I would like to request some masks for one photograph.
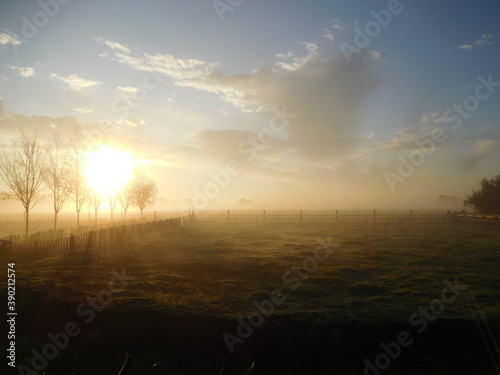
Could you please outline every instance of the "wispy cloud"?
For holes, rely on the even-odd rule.
[[[130,53],[131,51],[131,49],[117,42],[111,41],[106,39],[102,37],[96,37],[95,40],[100,43],[102,43],[114,50],[117,50],[124,53]]]
[[[463,50],[470,50],[474,48],[479,47],[491,45],[496,43],[498,41],[494,40],[494,34],[485,33],[481,35],[481,38],[469,44],[463,44],[458,46],[457,48]]]
[[[22,43],[17,35],[4,28],[1,28],[2,32],[0,32],[0,46],[12,45],[15,46],[21,45]]]
[[[358,157],[370,157],[378,154],[390,152],[407,151],[416,149],[415,139],[425,137],[425,135],[430,135],[431,129],[425,125],[417,124],[419,125],[413,125],[397,131],[394,134],[390,135],[388,139],[375,143],[368,147],[355,153]]]
[[[91,80],[83,78],[75,74],[70,75],[66,77],[60,76],[54,73],[52,73],[49,78],[53,79],[58,80],[66,84],[69,89],[73,91],[80,92],[85,89],[89,88],[96,87],[102,84],[102,82],[98,81]]]
[[[77,107],[79,108],[74,108],[74,111],[85,114],[91,113],[95,110],[94,109],[87,107]]]
[[[423,124],[427,124],[427,123],[440,121],[440,120],[442,117],[441,113],[438,111],[428,114],[423,114],[421,117],[421,123]]]
[[[3,135],[8,137],[15,133],[20,129],[24,129],[28,131],[37,131],[43,137],[51,132],[54,127],[60,128],[63,131],[71,131],[75,126],[79,126],[83,125],[77,121],[74,117],[68,116],[61,117],[41,116],[34,115],[29,116],[18,113],[7,112],[3,110],[3,101],[0,97],[0,129],[2,129]]]
[[[24,67],[14,66],[8,65],[7,67],[12,70],[16,72],[23,77],[27,78],[35,76],[35,73],[34,68],[30,67]]]
[[[296,117],[290,124],[287,133],[286,147],[297,151],[301,156],[316,159],[341,155],[352,149],[359,141],[360,122],[358,117],[363,104],[378,82],[378,74],[371,69],[373,62],[379,57],[364,51],[356,56],[356,60],[349,65],[342,56],[323,54],[317,43],[301,42],[302,54],[293,50],[276,56],[276,69],[255,69],[250,72],[231,75],[219,72],[216,63],[210,63],[195,58],[187,59],[177,58],[170,54],[150,54],[131,47],[129,53],[125,53],[120,49],[115,49],[104,43],[110,49],[108,58],[127,65],[136,70],[165,75],[176,85],[213,93],[242,112],[260,113],[266,117],[272,116],[272,109],[277,108],[281,110],[285,107]]]
[[[286,53],[281,53],[276,55],[277,61],[275,65],[284,70],[289,71],[294,71],[298,69],[303,66],[309,61],[318,55],[319,46],[315,43],[309,42],[303,42],[299,44],[301,44],[307,51],[305,55],[301,56],[297,56],[297,52],[292,50]]]
[[[142,127],[145,125],[145,121],[143,119],[139,118],[128,118],[124,120],[124,123],[128,125],[129,127],[134,128]]]
[[[362,157],[369,157],[378,154],[393,152],[410,151],[420,148],[414,141],[425,139],[432,139],[432,131],[439,126],[437,124],[450,121],[447,118],[443,117],[442,113],[438,111],[432,113],[424,114],[421,117],[420,122],[396,131],[394,134],[390,135],[388,139],[371,144],[368,148],[356,151],[356,155]],[[435,144],[436,148],[442,147],[442,144]]]
[[[138,88],[130,86],[118,86],[117,89],[124,92],[131,93],[136,93],[138,90]]]
[[[328,39],[326,40],[333,41],[335,38],[335,34],[340,31],[344,30],[345,26],[344,22],[342,20],[336,19],[335,21],[334,19],[332,26],[323,29],[323,38]]]
[[[184,59],[176,58],[170,54],[162,54],[158,53],[153,55],[139,51],[135,51],[128,47],[116,42],[107,40],[103,38],[98,38],[97,41],[107,46],[111,49],[111,55],[103,55],[114,60],[128,65],[139,71],[143,71],[156,72],[165,74],[173,79],[178,83],[188,80],[195,79],[200,79],[207,76],[213,72],[215,64],[206,62],[196,59]]]

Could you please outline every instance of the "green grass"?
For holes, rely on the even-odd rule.
[[[147,336],[135,337],[138,346],[148,335],[182,328],[195,331],[196,321],[209,321],[212,328],[203,326],[207,341],[214,340],[213,346],[222,347],[220,336],[224,330],[235,330],[237,324],[235,318],[251,316],[255,309],[251,302],[268,299],[273,289],[280,288],[286,296],[286,302],[275,306],[274,314],[266,322],[264,330],[306,324],[306,331],[319,327],[314,335],[320,335],[325,326],[355,323],[372,327],[364,331],[357,327],[352,337],[357,337],[358,329],[366,335],[373,327],[408,326],[408,317],[421,306],[428,306],[433,299],[439,298],[446,278],[451,281],[458,276],[460,283],[469,286],[438,319],[440,322],[474,322],[471,310],[477,312],[479,307],[494,330],[500,327],[500,230],[489,223],[253,223],[254,224],[195,222],[193,225],[137,238],[112,249],[102,249],[91,254],[76,254],[59,259],[50,259],[29,264],[17,264],[18,313],[46,319],[38,329],[41,335],[45,329],[54,330],[73,317],[76,306],[106,287],[113,269],[120,271],[124,266],[126,273],[134,277],[124,289],[114,293],[112,303],[99,313],[88,333],[98,331],[120,332],[119,326],[127,327],[127,319],[138,314],[148,321],[140,323],[149,327],[145,334],[144,327],[136,329]],[[300,266],[305,258],[313,256],[318,237],[340,244],[294,292],[281,280],[285,271]],[[176,368],[193,368],[192,359],[186,354],[186,363],[171,363],[163,368],[173,371]],[[211,345],[209,342],[195,345],[205,348]],[[172,352],[176,341],[169,338]],[[180,322],[177,329],[168,322]],[[376,341],[368,350],[377,350]],[[247,353],[245,356],[250,361],[253,357]]]

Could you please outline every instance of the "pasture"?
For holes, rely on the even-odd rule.
[[[45,374],[117,374],[126,352],[134,358],[127,374],[239,374],[326,374],[490,374],[494,374],[499,351],[492,339],[500,339],[500,231],[497,223],[433,221],[388,223],[384,222],[241,222],[195,221],[188,226],[171,228],[130,239],[117,246],[28,263],[16,263],[17,291],[17,363],[33,369],[34,350],[41,354],[50,342],[48,333],[64,332],[67,322],[74,322],[79,330],[44,368]],[[396,343],[401,332],[407,332],[407,340],[382,371],[384,350],[382,344]]]

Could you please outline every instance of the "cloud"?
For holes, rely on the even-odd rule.
[[[129,127],[134,128],[142,127],[145,125],[145,121],[143,119],[139,118],[128,118],[124,120],[125,124],[127,124]]]
[[[429,114],[423,114],[421,117],[421,122],[422,124],[426,124],[430,122],[434,122],[441,121],[441,117],[442,119],[441,112],[437,111]]]
[[[106,39],[102,37],[96,37],[95,40],[100,43],[102,43],[114,50],[116,50],[125,53],[130,53],[131,51],[131,49],[117,42],[114,42]]]
[[[0,32],[0,46],[4,46],[8,45],[17,46],[22,44],[17,35],[4,28],[0,29],[4,32]]]
[[[136,70],[161,73],[166,75],[178,82],[191,79],[199,79],[210,74],[214,68],[214,64],[207,63],[197,59],[178,59],[169,54],[162,54],[158,53],[154,55],[133,50],[116,42],[105,40],[100,41],[110,48],[112,53],[109,57],[114,60],[128,65]],[[122,46],[117,49],[116,45]]]
[[[95,110],[94,109],[86,107],[77,107],[79,108],[74,108],[74,111],[85,114],[91,113]]]
[[[255,69],[248,73],[230,75],[219,72],[216,63],[210,63],[197,59],[181,59],[168,54],[150,54],[132,48],[128,54],[119,49],[110,48],[110,58],[140,71],[147,71],[168,76],[176,85],[213,93],[242,112],[253,112],[262,114],[269,120],[273,115],[271,109],[288,107],[288,112],[296,116],[288,128],[288,147],[296,150],[303,156],[314,158],[321,158],[337,156],[346,152],[354,147],[358,141],[361,124],[359,120],[359,114],[363,104],[372,93],[379,80],[379,76],[372,68],[376,55],[363,51],[349,64],[341,55],[324,54],[316,43],[304,42],[299,44],[305,51],[300,55],[294,51],[276,55],[278,69]]]
[[[357,150],[355,154],[360,157],[371,157],[378,154],[393,152],[412,151],[420,148],[415,142],[417,140],[421,141],[425,139],[433,139],[432,131],[440,126],[431,125],[437,123],[438,123],[442,116],[438,111],[433,113],[423,115],[420,122],[397,131],[386,140],[374,143],[368,147],[364,149]],[[440,144],[433,142],[435,143],[434,148],[443,147],[444,144]]]
[[[60,76],[54,73],[52,73],[49,78],[53,79],[58,80],[66,84],[70,90],[80,92],[88,88],[97,87],[103,83],[99,81],[95,81],[83,78],[75,74],[70,75],[66,77]]]
[[[335,19],[332,25],[332,28],[335,30],[340,30],[338,31],[344,30],[345,26],[345,24],[342,20],[338,19]]]
[[[34,68],[30,67],[24,67],[14,66],[8,65],[7,67],[12,70],[16,72],[23,77],[27,78],[32,77],[36,74],[35,73]]]
[[[256,137],[256,133],[246,130],[233,129],[211,130],[206,129],[190,136],[188,145],[176,149],[174,153],[182,156],[184,160],[190,160],[191,165],[201,169],[213,168],[213,165],[225,165],[230,160],[234,160],[238,162],[239,166],[243,168],[246,174],[256,174],[260,176],[289,176],[299,177],[308,168],[300,169],[305,163],[296,155],[295,151],[287,147],[279,140],[274,141],[272,147],[268,147],[260,150],[255,153],[255,158],[250,161],[247,159],[248,153],[242,154],[240,148],[243,143],[245,153],[249,148],[248,139]]]
[[[118,86],[117,89],[124,92],[131,93],[136,93],[138,90],[138,88],[129,86]]]
[[[429,127],[420,125],[414,125],[397,131],[393,134],[389,136],[389,138],[383,141],[377,142],[364,149],[356,151],[356,155],[360,157],[370,157],[382,153],[402,151],[408,151],[418,148],[415,144],[415,139],[421,138],[424,134],[430,134],[430,130]]]
[[[344,155],[356,146],[362,129],[360,114],[364,101],[368,99],[379,82],[380,78],[378,74],[371,69],[373,61],[368,54],[362,53],[357,59],[350,64],[339,56],[315,59],[308,62],[302,67],[288,76],[284,99],[289,112],[297,116],[290,123],[290,143],[303,155],[315,158],[321,158]]]
[[[77,126],[81,130],[81,134],[84,141],[84,150],[87,151],[89,147],[96,147],[100,144],[107,144],[119,148],[133,150],[137,157],[150,164],[164,165],[174,168],[191,169],[192,165],[187,157],[168,145],[167,137],[160,137],[142,132],[138,134],[136,129],[125,125],[121,130],[117,123],[113,123],[109,131],[102,131],[102,122],[81,122],[74,117],[70,116],[59,117],[30,115],[3,111],[3,101],[0,97],[0,149],[8,147],[12,138],[18,135],[19,130],[23,129],[31,134],[36,132],[43,146],[48,141],[54,129],[58,127],[65,142],[71,138],[74,130]],[[128,123],[140,124],[144,121],[140,119],[129,119]]]
[[[63,131],[69,131],[76,126],[83,126],[80,122],[73,117],[68,116],[62,117],[40,116],[36,115],[30,116],[17,113],[11,113],[3,111],[3,101],[0,100],[0,129],[2,129],[2,136],[6,139],[11,137],[17,133],[20,128],[31,132],[35,132],[42,138],[48,135],[56,127],[60,128]]]
[[[331,41],[333,41],[335,38],[335,36],[329,29],[325,28],[324,31],[323,37],[328,40]]]
[[[372,59],[375,60],[379,60],[382,56],[383,55],[379,52],[374,50],[371,50],[367,51],[367,52]]]
[[[356,154],[361,157],[374,156],[372,155],[390,152],[405,151],[410,151],[420,148],[415,144],[415,140],[432,139],[432,131],[437,128],[443,129],[449,139],[451,136],[451,131],[443,127],[440,124],[451,122],[454,121],[449,117],[444,116],[442,112],[437,111],[435,112],[422,114],[419,122],[415,124],[406,127],[397,131],[393,134],[389,136],[389,139],[375,143],[364,149],[356,151]],[[437,144],[436,142],[435,147],[439,148],[444,146],[444,144]]]
[[[218,94],[225,101],[230,103],[244,111],[249,111],[257,109],[253,107],[251,103],[242,98],[246,94],[234,84],[241,80],[241,84],[251,86],[260,91],[262,90],[263,85],[267,86],[265,76],[266,72],[259,70],[254,71],[252,75],[238,75],[230,76],[218,73],[215,69],[218,64],[205,62],[198,59],[181,59],[169,54],[157,54],[153,55],[139,51],[132,51],[128,54],[115,50],[111,50],[112,54],[109,58],[127,65],[136,70],[166,75],[173,80],[174,84],[185,87],[189,87]]]
[[[298,69],[318,55],[318,51],[319,47],[316,43],[308,42],[302,42],[301,45],[306,49],[307,53],[303,56],[297,56],[297,53],[294,51],[290,51],[286,53],[280,53],[275,56],[279,59],[276,63],[276,66],[286,71],[294,71]]]
[[[323,28],[323,38],[328,39],[326,40],[333,41],[335,38],[335,33],[344,30],[345,26],[345,23],[341,20],[337,19],[335,21],[334,19],[332,26],[327,28]]]
[[[472,50],[473,48],[491,45],[496,43],[496,40],[493,40],[494,36],[493,35],[488,33],[481,34],[481,38],[472,43],[459,45],[457,48],[463,50]]]

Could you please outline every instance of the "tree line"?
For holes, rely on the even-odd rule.
[[[50,199],[54,214],[54,230],[57,230],[57,221],[59,212],[67,205],[72,204],[76,212],[76,227],[80,229],[80,213],[85,205],[94,211],[95,222],[97,225],[97,215],[103,201],[107,199],[112,217],[118,201],[122,208],[125,221],[128,208],[136,206],[140,211],[142,220],[144,209],[153,205],[157,194],[157,185],[141,170],[135,167],[130,178],[123,187],[113,194],[102,196],[99,192],[88,185],[84,175],[85,162],[83,148],[83,138],[78,127],[71,132],[68,138],[63,140],[59,130],[53,132],[46,145],[42,145],[36,132],[31,134],[21,129],[18,136],[11,140],[10,147],[6,147],[0,154],[0,177],[9,190],[1,193],[3,199],[17,199],[23,204],[25,219],[25,232],[28,236],[29,226],[29,213],[37,204],[46,199]]]
[[[500,174],[489,179],[485,177],[480,182],[480,187],[478,190],[474,189],[471,194],[468,195],[465,200],[465,206],[473,207],[477,213],[496,214],[500,214]]]

